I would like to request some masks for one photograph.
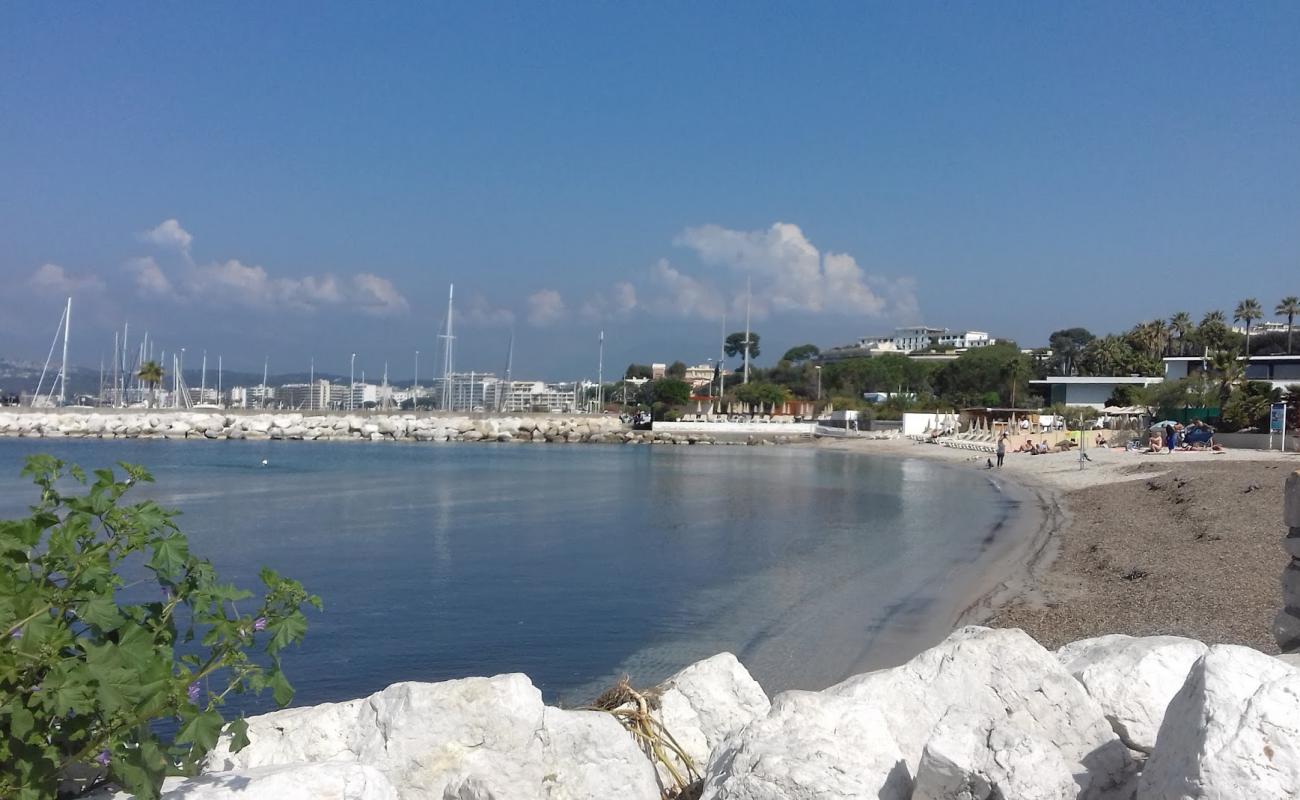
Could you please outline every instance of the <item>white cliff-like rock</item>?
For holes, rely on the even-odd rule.
[[[264,767],[237,772],[212,772],[193,778],[170,778],[164,781],[160,800],[399,800],[399,795],[385,776],[373,767],[354,763],[327,762]],[[132,795],[122,792],[101,791],[90,795],[86,800],[130,800]]]
[[[660,795],[653,770],[630,736],[612,717],[596,719],[584,714],[544,708],[540,693],[524,675],[504,675],[491,678],[470,678],[439,683],[399,683],[363,700],[276,712],[249,719],[249,747],[231,754],[223,741],[209,758],[208,769],[229,771],[310,761],[342,761],[370,765],[385,775],[403,800],[441,800],[445,797],[496,800],[545,797],[565,798],[600,797],[587,791],[592,785],[622,785],[622,797],[654,799]],[[588,753],[583,764],[565,761],[580,752]]]
[[[1052,741],[1018,728],[1004,716],[982,717],[962,711],[952,711],[942,719],[924,748],[916,777],[912,800],[1070,800],[1079,793],[1070,766]]]
[[[912,774],[916,774],[926,743],[942,718],[955,709],[986,718],[1005,717],[1008,723],[1035,737],[1054,742],[1076,777],[1080,798],[1092,798],[1121,785],[1130,777],[1132,763],[1129,751],[1112,730],[1101,707],[1051,654],[1021,630],[968,627],[957,630],[939,645],[924,652],[902,666],[854,677],[828,689],[826,693],[878,708],[886,720]]]
[[[1300,797],[1300,672],[1282,661],[1249,648],[1226,645],[1213,646],[1192,668],[1185,683],[1168,706],[1156,743],[1139,782],[1138,797],[1147,800],[1278,800]]]
[[[690,758],[696,770],[702,770],[713,752],[724,740],[752,721],[767,715],[771,707],[769,700],[761,687],[731,653],[722,653],[691,665],[670,677],[660,685],[657,716],[664,727]],[[685,765],[678,762],[674,764],[681,772]]]
[[[706,769],[702,800],[822,800],[909,800],[912,788],[912,775],[885,719],[877,709],[845,698],[811,692],[791,691],[777,696],[768,715],[753,722],[725,741],[715,752]]]
[[[1115,731],[1128,747],[1146,753],[1152,752],[1167,707],[1184,683],[1191,668],[1207,651],[1206,645],[1193,639],[1170,636],[1136,637],[1121,635],[1108,635],[1071,643],[1057,651],[1058,659],[1100,705]]]

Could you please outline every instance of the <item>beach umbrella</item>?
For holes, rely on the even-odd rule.
[[[1162,430],[1167,426],[1175,426],[1181,423],[1171,420],[1166,420],[1152,424],[1149,429],[1150,431]]]

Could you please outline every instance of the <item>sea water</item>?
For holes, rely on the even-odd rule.
[[[589,699],[623,673],[648,686],[694,661],[724,650],[735,653],[769,692],[789,688],[821,688],[869,665],[898,659],[899,631],[932,614],[949,613],[964,569],[973,569],[1012,502],[992,489],[985,472],[905,458],[888,458],[802,447],[665,447],[659,446],[48,440],[0,440],[0,519],[21,516],[37,495],[18,474],[27,453],[46,452],[90,469],[122,461],[145,465],[158,481],[130,492],[182,510],[179,526],[224,579],[254,589],[263,564],[301,581],[324,600],[324,612],[311,612],[307,640],[285,657],[285,668],[297,690],[295,705],[358,697],[403,680],[429,681],[516,671],[527,673],[550,700],[574,704]]]

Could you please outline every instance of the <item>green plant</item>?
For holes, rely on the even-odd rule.
[[[41,491],[29,517],[0,523],[0,797],[37,800],[68,792],[70,782],[80,792],[110,780],[141,798],[155,798],[165,775],[194,773],[224,732],[236,750],[248,743],[244,719],[226,720],[220,710],[228,695],[271,691],[278,706],[288,704],[294,692],[280,668],[279,651],[302,640],[307,627],[302,605],[321,606],[299,583],[263,568],[264,597],[248,605],[253,593],[219,582],[210,561],[194,556],[174,521],[176,513],[148,500],[130,505],[120,502],[133,485],[154,480],[143,468],[122,463],[123,481],[110,469],[95,470],[92,484],[82,469],[45,455],[30,456],[23,471]],[[64,494],[59,486],[69,478],[87,489],[83,494]],[[153,723],[174,720],[174,734],[162,736]],[[132,593],[155,598],[127,604],[118,597]],[[249,652],[260,641],[264,653],[255,660]]]

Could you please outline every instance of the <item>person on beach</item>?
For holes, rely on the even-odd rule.
[[[1002,468],[1006,452],[1007,442],[1007,434],[1003,433],[997,442],[996,449],[997,468]]]
[[[1176,447],[1176,430],[1172,424],[1167,424],[1164,429],[1165,439],[1165,445],[1167,448],[1169,455],[1173,453]]]

